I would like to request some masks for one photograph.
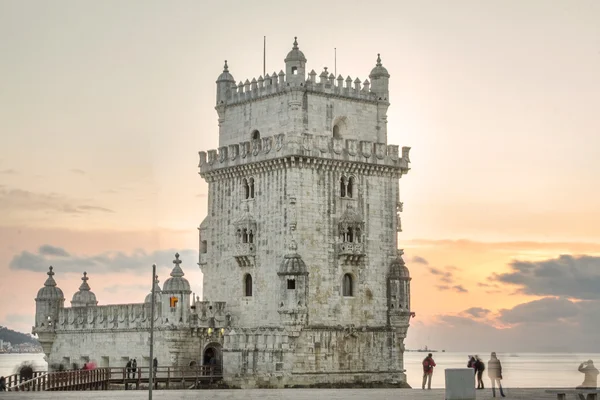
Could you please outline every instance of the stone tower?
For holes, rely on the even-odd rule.
[[[409,171],[408,146],[399,155],[398,146],[387,144],[387,112],[389,105],[389,75],[379,57],[367,80],[336,77],[325,69],[318,75],[313,69],[306,75],[307,60],[295,39],[292,49],[285,58],[285,70],[236,84],[227,64],[217,81],[217,105],[220,149],[200,153],[200,174],[208,183],[208,215],[200,226],[200,264],[204,277],[204,300],[226,302],[234,328],[224,334],[223,367],[227,379],[251,386],[265,379],[274,386],[367,382],[404,383],[403,344],[410,317],[410,277],[397,244],[402,206],[399,195],[399,179]]]

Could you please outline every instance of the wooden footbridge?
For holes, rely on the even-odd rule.
[[[75,370],[51,372],[34,372],[33,376],[25,378],[17,374],[6,377],[6,383],[7,391],[70,391],[93,390],[105,390],[121,388],[128,389],[149,388],[149,367],[138,367],[135,372],[129,371],[125,368],[98,368],[91,370]],[[216,382],[222,380],[222,372],[219,366],[199,366],[195,367],[157,367],[154,373],[153,385],[155,389],[168,389],[175,386],[179,388],[184,387],[191,389],[197,388],[203,384]]]

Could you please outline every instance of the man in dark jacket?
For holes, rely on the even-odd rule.
[[[491,352],[491,358],[488,362],[488,375],[491,381],[493,397],[496,397],[495,385],[497,382],[499,389],[501,397],[505,397],[501,383],[502,377],[502,368],[500,360],[497,357],[495,352]]]

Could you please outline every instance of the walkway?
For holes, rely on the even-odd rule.
[[[445,391],[440,389],[425,391],[418,389],[301,389],[267,390],[254,389],[256,390],[163,390],[153,391],[153,399],[160,400],[193,400],[201,399],[222,400],[226,399],[237,400],[361,400],[443,400]],[[74,392],[9,392],[0,394],[1,399],[69,400],[82,399],[104,400],[115,399],[137,400],[148,399],[147,391],[137,390],[123,391],[96,391]],[[555,400],[557,395],[549,395],[544,393],[544,389],[509,389],[507,391],[507,400]],[[493,399],[491,390],[477,391],[477,400]]]

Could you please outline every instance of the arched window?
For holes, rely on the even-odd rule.
[[[248,243],[248,232],[246,228],[243,229],[242,238],[242,243]]]
[[[247,179],[244,178],[242,182],[243,192],[244,199],[248,199],[250,195],[250,188]]]
[[[252,230],[250,230],[248,234],[248,243],[251,243],[252,245],[253,241],[254,235]]]
[[[295,66],[291,68],[292,75],[297,75],[298,71],[298,68]]]
[[[353,197],[354,181],[354,177],[350,177],[348,180],[347,190],[346,191],[347,197],[351,198]]]
[[[353,278],[351,274],[345,274],[343,278],[343,296],[346,297],[353,297]]]
[[[333,128],[333,138],[336,139],[341,139],[340,129],[338,125],[335,125]]]
[[[260,139],[260,132],[258,130],[254,130],[251,135],[251,139],[253,140],[257,140]]]
[[[252,198],[252,200],[255,196],[254,180],[255,179],[251,178],[249,180],[249,198]]]
[[[248,297],[252,296],[252,278],[250,274],[246,274],[244,278],[244,295]]]
[[[341,197],[345,197],[346,195],[346,178],[342,176],[340,180],[340,195]]]

